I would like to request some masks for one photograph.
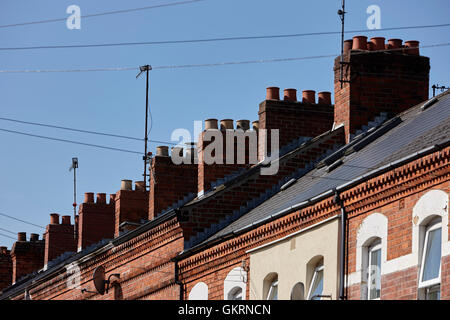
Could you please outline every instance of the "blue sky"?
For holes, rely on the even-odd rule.
[[[12,51],[0,51],[0,69],[64,69],[136,66],[136,71],[85,73],[0,74],[0,117],[4,117],[139,137],[144,135],[145,78],[135,79],[138,65],[150,64],[154,66],[192,64],[336,54],[340,51],[339,34],[298,38],[143,46]],[[302,1],[286,0],[206,0],[194,3],[129,13],[81,19],[81,30],[67,30],[65,21],[0,29],[0,47],[8,47],[150,41],[300,33],[341,30],[337,13],[341,0]],[[150,74],[150,106],[154,120],[149,139],[169,141],[172,131],[177,128],[193,129],[193,121],[210,118],[257,119],[258,104],[265,98],[265,87],[296,88],[300,90],[333,91],[333,58],[302,61],[168,70],[153,70]],[[0,132],[0,212],[44,226],[49,223],[49,214],[55,212],[65,215],[72,215],[73,180],[68,169],[74,156],[79,158],[77,203],[81,203],[85,192],[115,193],[120,187],[121,179],[141,180],[143,163],[140,155],[104,150]],[[375,4],[381,7],[381,28],[449,23],[450,2],[446,0],[425,1],[421,0],[347,0],[346,30],[366,30],[367,6]],[[93,0],[13,1],[0,2],[0,25],[66,17],[66,7],[75,4],[81,7],[81,15],[174,2],[178,0],[143,1]],[[0,128],[139,151],[143,150],[142,142],[83,134],[0,121]],[[450,42],[449,27],[365,33],[369,35],[420,41],[424,45]],[[422,49],[421,54],[431,57],[431,84],[450,85],[448,74],[450,68],[449,47]],[[16,232],[23,231],[43,234],[43,230],[0,216],[0,227]],[[0,245],[11,247],[13,240],[0,235]],[[159,144],[149,144],[152,152]]]

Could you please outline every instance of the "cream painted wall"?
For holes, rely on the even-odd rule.
[[[306,298],[310,285],[312,273],[306,265],[319,256],[323,256],[324,266],[324,282],[323,295],[331,295],[334,301],[337,297],[338,293],[339,271],[339,219],[335,218],[329,221],[288,237],[280,241],[267,246],[267,245],[249,251],[250,255],[250,299],[265,299],[263,291],[263,283],[267,275],[274,272],[278,274],[278,300],[289,300],[290,298],[292,289],[296,283],[301,282],[304,284]]]

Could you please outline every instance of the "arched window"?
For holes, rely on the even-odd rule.
[[[243,295],[242,288],[241,287],[235,287],[231,289],[227,296],[227,300],[245,300],[243,299]]]
[[[245,300],[246,289],[247,279],[247,272],[241,267],[236,267],[230,271],[224,281],[224,300]]]
[[[363,220],[359,227],[357,235],[357,247],[356,251],[358,264],[356,270],[360,273],[359,277],[361,285],[360,288],[361,293],[360,298],[364,300],[369,299],[380,299],[381,295],[381,277],[383,269],[387,260],[387,244],[388,222],[387,217],[380,213],[372,213]]]
[[[264,281],[263,288],[264,296],[262,297],[266,300],[278,300],[278,274],[276,273],[269,273],[271,274],[267,275]]]
[[[308,295],[308,299],[311,300],[321,300],[323,292],[324,272],[324,270],[323,263],[317,265],[314,271]]]
[[[436,218],[427,225],[425,231],[424,240],[422,244],[422,253],[419,277],[419,288],[423,290],[423,296],[428,300],[440,300],[441,265],[441,250],[442,226],[440,218]]]
[[[381,244],[381,239],[377,238],[379,239],[374,240],[367,250],[368,266],[368,274],[367,276],[368,290],[367,299],[372,300],[380,299],[381,289],[381,253],[382,249]]]
[[[203,282],[198,282],[191,290],[189,296],[189,300],[208,300],[208,286]]]
[[[304,287],[303,283],[299,282],[295,284],[291,292],[291,300],[304,300]]]
[[[448,230],[447,226],[449,222],[448,217],[448,194],[441,190],[431,190],[426,193],[418,200],[413,209],[412,224],[413,222],[413,246],[412,251],[415,262],[419,265],[418,284],[419,289],[418,294],[418,299],[440,299],[441,281],[441,259],[450,253],[448,242]]]

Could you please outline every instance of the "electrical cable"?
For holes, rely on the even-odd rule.
[[[7,235],[0,233],[0,237],[1,236],[15,240],[17,240],[17,239],[8,235]]]
[[[109,133],[95,131],[79,129],[75,128],[61,126],[57,125],[47,124],[37,122],[33,122],[16,119],[8,118],[4,117],[0,117],[0,120],[8,121],[13,122],[31,125],[46,127],[58,129],[71,131],[90,134],[121,138],[126,139],[140,141],[144,141],[144,139],[135,137],[121,135]],[[174,144],[175,146],[175,143],[163,141],[155,140],[149,140],[149,142],[157,143],[170,144]]]
[[[337,54],[319,55],[314,56],[294,57],[266,59],[239,61],[233,61],[213,63],[194,64],[174,65],[165,65],[152,67],[153,70],[172,69],[184,69],[189,68],[210,67],[234,65],[254,64],[265,63],[288,62],[305,60],[320,59],[325,58],[336,57],[340,54],[336,53]],[[138,70],[137,67],[119,67],[115,68],[97,68],[75,69],[34,69],[10,70],[0,69],[0,73],[59,73],[82,72],[120,71]],[[409,48],[390,49],[375,51],[363,51],[354,54],[364,54],[382,52],[399,51],[403,50],[416,49],[416,47]],[[440,44],[424,45],[419,47],[420,49],[450,46],[450,43],[438,43]]]
[[[1,228],[0,226],[0,230],[10,233],[15,235],[18,234],[7,229]]]
[[[59,45],[26,46],[22,47],[0,47],[0,51],[32,50],[43,49],[59,49],[82,48],[114,47],[123,46],[150,45],[182,44],[197,43],[205,43],[225,41],[250,40],[270,39],[281,38],[292,38],[310,36],[332,35],[341,34],[341,31],[328,31],[326,32],[316,32],[302,33],[286,34],[270,35],[248,36],[224,37],[201,39],[173,40],[152,41],[130,42],[109,43],[91,44]],[[417,29],[430,28],[449,27],[450,23],[445,24],[426,25],[416,26],[408,26],[366,30],[357,30],[345,31],[345,33],[360,33],[389,31],[398,30]]]
[[[0,215],[17,221],[30,225],[40,228],[45,230],[45,227],[39,225],[23,220],[19,219],[9,215],[2,213],[0,213]]]
[[[69,143],[87,146],[99,148],[108,150],[117,151],[128,153],[137,154],[141,155],[143,153],[141,152],[135,151],[118,148],[113,147],[109,147],[100,145],[81,142],[71,140],[56,138],[45,136],[33,134],[17,131],[0,128],[0,131],[17,134],[27,136],[33,137],[50,140]]]
[[[206,0],[187,0],[189,1],[184,1],[165,3],[161,4],[137,8],[126,9],[111,11],[85,15],[81,15],[80,18],[88,18],[101,16],[117,14],[133,12],[151,9],[158,8],[173,6],[182,5],[197,2],[204,1]],[[0,29],[15,27],[29,25],[41,24],[55,22],[66,21],[68,17],[63,17],[65,18],[60,18],[43,20],[20,23],[17,23],[4,25],[0,25]]]

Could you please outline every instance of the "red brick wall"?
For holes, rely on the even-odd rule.
[[[332,105],[314,104],[297,102],[293,102],[277,100],[265,100],[259,106],[259,128],[268,130],[273,129],[279,129],[279,146],[280,148],[301,137],[314,137],[332,129],[333,123],[334,110]],[[268,140],[267,145],[270,146],[270,133],[268,133]],[[259,141],[260,145],[262,146],[263,141]]]
[[[141,219],[148,219],[149,215],[149,192],[144,191],[140,190],[120,190],[116,193],[115,202],[115,230],[114,234],[116,238],[119,234],[119,226],[123,221],[134,222],[139,223]]]
[[[355,272],[357,264],[362,262],[356,260],[357,233],[362,221],[373,213],[380,213],[387,217],[388,221],[387,250],[387,261],[393,260],[412,253],[412,244],[413,208],[421,197],[431,190],[441,190],[450,195],[450,184],[448,166],[445,162],[439,163],[442,167],[431,174],[423,174],[424,167],[438,165],[432,162],[437,160],[433,154],[425,157],[405,166],[395,174],[388,172],[376,178],[383,183],[383,195],[373,198],[372,203],[361,203],[363,210],[349,210],[348,231],[348,251],[347,270],[349,274]],[[382,276],[381,299],[418,299],[418,267],[416,266]],[[443,300],[448,288],[448,256],[442,260],[442,282],[441,292]],[[347,290],[348,299],[360,299],[359,283],[350,286]],[[359,195],[354,193],[357,197],[364,198],[364,192],[373,192],[381,186],[374,183],[367,183],[366,191],[362,191]],[[440,152],[441,156],[448,154],[448,149]],[[361,199],[354,199],[355,202]],[[351,204],[349,208],[353,209]]]
[[[410,268],[396,272],[381,276],[381,300],[416,300],[418,295],[418,267],[410,267]]]
[[[18,241],[14,243],[11,252],[13,274],[12,275],[12,282],[14,283],[22,277],[37,270],[41,269],[44,265],[44,255],[45,243],[43,239],[38,241],[29,242],[25,241]]]
[[[190,193],[197,194],[197,183],[198,173],[197,164],[174,164],[170,156],[155,156],[152,161],[152,166],[153,174],[150,174],[149,214],[148,219],[151,220],[164,210]]]
[[[179,287],[175,282],[175,264],[172,260],[183,248],[183,241],[181,229],[175,219],[171,219],[131,240],[94,256],[89,260],[80,264],[80,284],[73,288],[67,287],[68,273],[63,272],[48,280],[30,289],[30,294],[33,300],[70,300],[75,299],[98,300],[128,300],[151,299],[179,299]],[[111,287],[108,293],[102,295],[95,293],[92,277],[95,268],[101,265],[106,269],[106,279],[109,275],[119,273],[120,277]],[[88,290],[82,294],[81,289]]]
[[[198,158],[198,192],[207,191],[211,189],[211,182],[213,182],[235,172],[240,168],[250,167],[249,158],[249,139],[245,138],[245,145],[244,149],[245,155],[245,164],[238,164],[237,159],[238,148],[237,139],[234,139],[232,147],[227,145],[226,132],[232,132],[232,129],[224,130],[211,129],[212,130],[204,131],[200,134],[198,144],[198,151],[199,149]],[[205,133],[213,131],[213,130],[221,136],[223,145],[222,156],[219,160],[223,163],[206,164],[210,162],[205,163],[205,153],[204,151],[207,146],[213,143],[215,138],[211,138],[212,141],[205,141]],[[231,165],[226,163],[226,156],[227,150],[233,150],[234,157],[234,161]],[[256,132],[250,131],[250,134],[254,134],[257,141],[257,136]],[[211,156],[215,156],[215,152],[213,152]],[[257,150],[253,151],[257,154]]]
[[[344,83],[342,89],[340,81],[340,57],[336,58],[334,63],[335,105],[335,117],[334,121],[338,124],[344,122],[347,136],[366,124],[381,112],[386,112],[397,114],[428,99],[429,85],[429,75],[430,63],[427,57],[397,53],[381,53],[353,51],[344,56],[344,81],[349,79],[350,83]]]
[[[111,199],[109,204],[105,202],[99,201],[99,197],[97,197],[97,202],[86,202],[81,204],[79,208],[78,229],[78,247],[83,249],[104,239],[110,239],[114,238],[115,224],[115,203],[113,199]]]
[[[443,257],[441,261],[441,299],[444,300],[450,300],[450,255]]]
[[[12,264],[10,251],[5,247],[0,247],[0,292],[5,288],[11,285],[12,277]]]
[[[65,225],[61,224],[49,224],[46,229],[45,238],[45,248],[44,265],[66,252],[76,252],[76,244],[74,232],[74,226],[69,224]]]

